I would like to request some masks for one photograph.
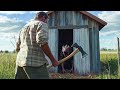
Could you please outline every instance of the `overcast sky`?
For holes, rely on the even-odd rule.
[[[13,51],[15,48],[15,44],[16,40],[18,37],[19,30],[29,21],[32,19],[33,19],[34,15],[35,15],[36,11],[0,11],[0,50],[6,50]],[[106,48],[115,49],[117,46],[117,39],[115,38],[120,37],[120,11],[89,11],[89,12],[103,20],[107,22],[108,23],[100,32],[100,48]]]

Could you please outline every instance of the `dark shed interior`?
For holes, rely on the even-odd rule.
[[[61,58],[60,56],[62,55],[60,55],[62,51],[62,46],[67,44],[67,45],[71,46],[73,43],[73,29],[59,29],[58,32],[58,48],[59,46],[58,51],[58,60],[62,59]],[[69,67],[72,68],[72,65],[70,65],[71,63],[70,64],[68,59],[67,61],[64,62],[66,63],[68,67],[65,68],[68,69]],[[61,65],[59,65],[58,67],[58,71],[60,74],[62,67],[61,69]],[[73,56],[72,58],[69,58],[73,60]],[[73,48],[72,49],[73,51]]]

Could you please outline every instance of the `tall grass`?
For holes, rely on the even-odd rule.
[[[102,53],[100,54],[101,70],[101,74],[93,76],[90,76],[94,79],[116,79],[120,78],[120,75],[118,78],[118,66],[117,62],[118,62],[117,54],[115,53]],[[0,79],[14,79],[15,67],[16,53],[0,53]],[[69,76],[69,78],[73,78],[71,77]]]
[[[105,79],[116,79],[120,78],[119,76],[118,78],[118,60],[117,53],[101,53],[100,55],[101,69],[101,74],[97,76],[99,77],[96,78]]]
[[[15,66],[16,54],[14,53],[0,53],[0,79],[13,79],[14,77],[15,70]]]

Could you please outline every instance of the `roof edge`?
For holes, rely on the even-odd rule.
[[[94,19],[94,20],[102,25],[102,27],[103,27],[108,24],[106,23],[108,22],[106,22],[94,15],[86,11],[78,11],[81,13],[89,17],[90,18]],[[49,11],[45,13],[49,14],[48,15],[54,12],[55,11]]]
[[[106,24],[107,26],[107,22],[106,22],[92,14],[86,11],[80,11],[81,13],[86,15],[91,18],[105,26]]]

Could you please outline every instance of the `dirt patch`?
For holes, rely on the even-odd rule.
[[[93,76],[91,75],[85,76],[81,76],[76,74],[66,73],[62,74],[58,73],[50,73],[51,80],[52,79],[93,79]]]

